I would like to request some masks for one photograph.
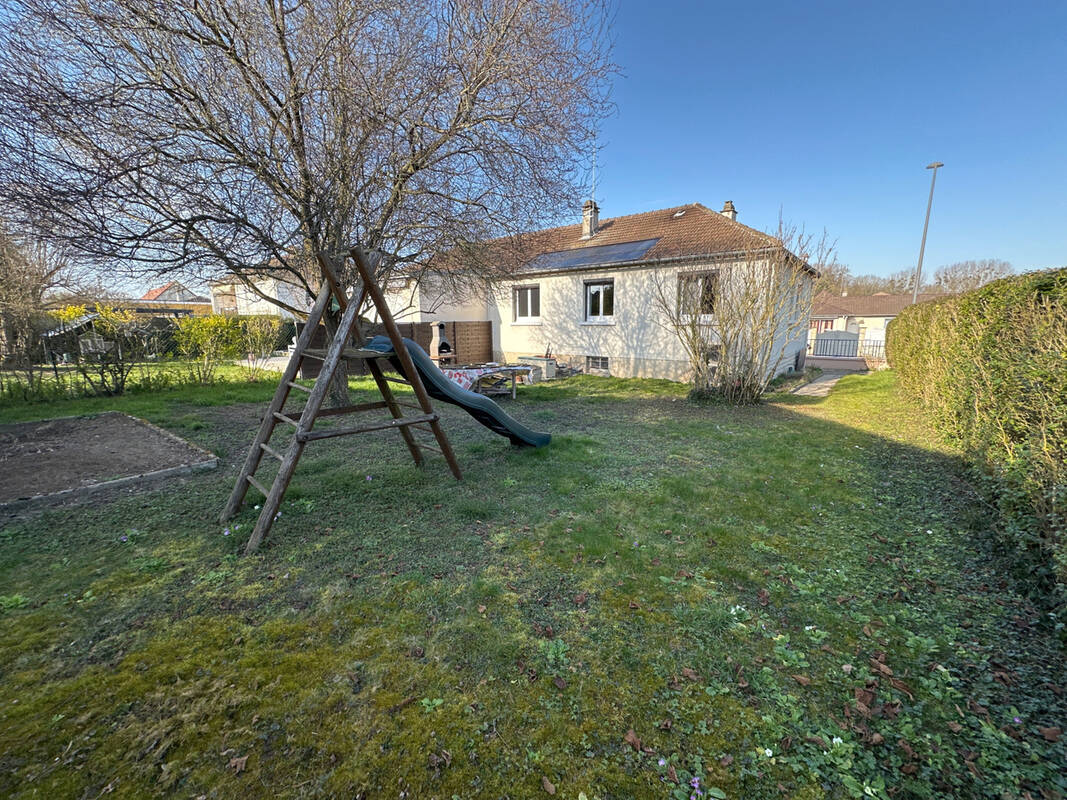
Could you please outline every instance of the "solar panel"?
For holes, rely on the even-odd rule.
[[[632,262],[641,260],[645,255],[660,239],[656,238],[637,241],[606,245],[593,246],[542,254],[532,260],[527,266],[528,271],[537,271],[563,270],[600,264]]]

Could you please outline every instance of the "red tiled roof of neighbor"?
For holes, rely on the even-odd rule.
[[[814,298],[812,316],[819,317],[860,316],[895,316],[912,303],[912,293],[898,294],[879,293],[871,295],[839,296],[827,293],[821,293]],[[922,302],[938,298],[942,296],[938,294],[920,294],[917,301]]]
[[[176,284],[174,280],[157,289],[153,289],[149,291],[139,299],[148,301],[155,300],[161,295]]]
[[[775,238],[732,220],[697,202],[681,206],[600,220],[595,235],[583,240],[581,223],[537,231],[520,237],[534,247],[539,254],[652,239],[660,240],[643,256],[642,260],[708,255],[779,244]]]

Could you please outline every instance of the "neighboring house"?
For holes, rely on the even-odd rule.
[[[809,355],[818,358],[855,358],[879,361],[885,358],[885,334],[888,323],[912,302],[912,294],[891,294],[883,292],[870,295],[835,295],[823,292],[815,297],[809,327]],[[941,297],[937,294],[919,294],[919,302]]]
[[[871,295],[836,295],[821,293],[814,298],[810,328],[816,332],[828,330],[843,331],[860,334],[860,339],[867,338],[866,334],[870,333],[875,337],[884,339],[884,332],[889,322],[906,307],[912,304],[912,294],[892,294],[881,292]],[[917,301],[921,302],[943,296],[938,294],[920,294]]]
[[[665,286],[668,295],[700,297],[701,314],[714,313],[718,271],[726,264],[748,262],[756,248],[779,246],[778,240],[738,223],[732,202],[719,214],[698,203],[599,221],[599,208],[589,200],[583,208],[583,223],[536,232],[521,237],[526,254],[523,268],[493,281],[478,299],[442,297],[441,279],[432,275],[423,281],[426,292],[409,284],[391,284],[386,287],[391,309],[397,317],[414,311],[423,319],[449,320],[451,314],[481,314],[492,323],[494,358],[511,363],[525,356],[550,356],[586,371],[623,377],[650,377],[685,380],[691,367],[680,342],[655,300]],[[784,357],[775,372],[781,373],[803,363],[806,339],[803,330],[784,346]]]
[[[310,309],[313,301],[309,299],[304,288],[286,279],[285,273],[274,276],[263,276],[254,278],[253,282],[259,293],[234,276],[228,276],[210,284],[211,298],[210,302],[214,313],[234,315],[268,315],[294,318],[293,313],[265,299],[264,295],[281,301],[292,307],[306,311]]]
[[[119,310],[130,311],[141,317],[156,317],[173,318],[196,315],[206,315],[213,313],[210,298],[198,294],[176,281],[171,281],[161,287],[149,291],[139,298],[109,298],[98,301],[104,305]]]
[[[486,292],[482,284],[472,287],[457,287],[436,273],[426,273],[420,281],[410,277],[401,276],[390,278],[383,289],[395,321],[402,323],[417,323],[437,321],[487,321]]]

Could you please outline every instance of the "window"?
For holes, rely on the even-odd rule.
[[[679,275],[679,310],[682,314],[707,316],[713,314],[718,290],[718,272],[707,272],[705,273],[688,273]]]
[[[614,283],[612,279],[607,281],[586,282],[585,287],[585,320],[591,322],[604,322],[613,320],[613,292]]]
[[[608,358],[601,356],[587,356],[586,363],[586,368],[587,372],[608,372],[609,370]]]
[[[513,322],[534,322],[540,320],[540,298],[539,286],[524,286],[515,288],[513,292]]]

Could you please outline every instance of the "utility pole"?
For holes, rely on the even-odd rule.
[[[933,171],[930,191],[919,255],[913,287],[913,304],[917,303],[917,297],[919,290],[925,246],[934,190],[936,179],[937,169],[945,165],[941,162],[933,162],[925,168]]]

